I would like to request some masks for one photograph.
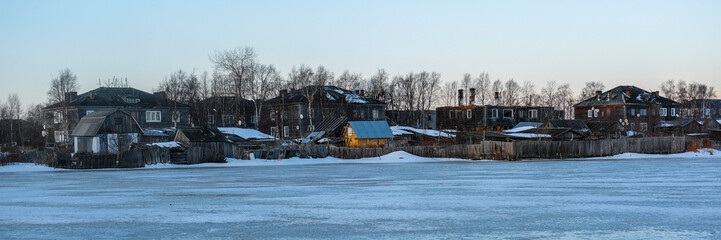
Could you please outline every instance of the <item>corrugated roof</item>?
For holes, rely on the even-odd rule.
[[[106,118],[106,117],[119,110],[113,110],[109,111],[97,111],[92,113],[85,116],[80,120],[75,128],[70,136],[84,137],[95,136],[102,125]]]
[[[100,87],[79,95],[68,103],[68,106],[102,106],[125,107],[148,107],[165,106],[188,107],[188,105],[180,103],[133,88],[122,88]],[[61,103],[55,103],[44,108],[45,109],[57,108],[64,105]],[[136,99],[138,103],[129,103],[126,98]]]
[[[348,121],[353,131],[357,138],[362,139],[368,139],[389,138],[393,138],[394,136],[387,122],[385,121]]]

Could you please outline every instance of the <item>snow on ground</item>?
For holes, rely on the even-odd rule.
[[[29,172],[52,171],[61,171],[66,169],[59,169],[50,167],[43,165],[38,165],[31,163],[14,163],[3,166],[0,166],[0,173],[17,172]]]
[[[630,153],[625,153],[617,155],[611,156],[601,157],[583,158],[579,158],[586,160],[611,159],[673,159],[685,159],[702,157],[707,158],[721,158],[721,151],[714,149],[699,149],[698,152],[688,152],[673,154],[652,154]]]
[[[219,131],[225,134],[229,134],[234,135],[240,137],[244,139],[275,139],[273,136],[266,134],[254,129],[241,128],[229,127],[221,127],[220,126]]]

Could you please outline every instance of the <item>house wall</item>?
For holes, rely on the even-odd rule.
[[[258,125],[261,132],[270,134],[272,126],[277,129],[278,137],[283,138],[300,138],[305,137],[313,131],[316,125],[322,122],[324,118],[346,116],[350,121],[359,120],[385,120],[385,104],[339,104],[315,103],[311,105],[312,110],[312,114],[309,113],[307,103],[302,103],[292,102],[292,103],[269,105],[264,106]],[[373,112],[375,110],[377,115],[374,119]],[[285,133],[286,126],[288,131],[287,136]]]
[[[388,139],[382,139],[378,138],[374,139],[358,139],[357,136],[349,125],[344,131],[343,135],[346,147],[357,148],[364,148],[383,147]],[[350,129],[350,134],[348,133]]]
[[[587,121],[611,121],[618,122],[620,118],[625,124],[627,119],[627,126],[628,130],[639,132],[657,132],[656,126],[662,121],[671,121],[679,118],[672,116],[672,112],[679,113],[679,108],[674,106],[662,106],[655,104],[636,104],[632,105],[628,105],[605,105],[589,107],[575,107],[575,119],[579,119]],[[666,116],[661,116],[661,108],[666,109]],[[645,130],[641,127],[644,122],[647,126]],[[589,111],[592,111],[590,118],[589,116]]]
[[[473,106],[447,107],[437,108],[437,123],[439,129],[452,129],[462,131],[472,131],[495,130],[498,128],[504,129],[508,129],[513,127],[520,122],[543,122],[552,119],[554,114],[553,108],[548,107],[498,106],[486,105],[484,106]],[[537,116],[531,117],[530,111],[537,111]],[[471,118],[467,117],[469,109],[471,112]],[[504,116],[504,111],[509,114]],[[497,115],[493,114],[497,111]]]

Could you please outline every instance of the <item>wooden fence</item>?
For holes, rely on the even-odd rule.
[[[608,156],[629,152],[655,154],[662,154],[677,153],[686,151],[686,139],[682,137],[649,137],[645,138],[629,138],[594,140],[560,141],[516,141],[512,142],[486,141],[476,144],[468,144],[425,146],[410,146],[375,148],[357,148],[337,147],[330,145],[289,146],[281,150],[296,152],[302,157],[334,157],[344,159],[354,159],[380,156],[397,151],[404,151],[418,156],[440,158],[486,159],[503,160],[531,159],[536,158],[551,159]]]

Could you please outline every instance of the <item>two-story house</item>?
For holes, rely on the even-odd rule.
[[[589,98],[574,105],[575,111],[575,119],[580,119],[589,122],[610,122],[610,121],[622,123],[626,129],[636,132],[656,132],[659,125],[665,121],[673,121],[678,119],[680,114],[679,103],[665,97],[659,96],[659,92],[650,92],[634,86],[619,86],[605,92],[598,91],[595,96]]]
[[[143,129],[161,129],[189,125],[189,107],[184,104],[169,100],[163,91],[152,94],[133,88],[120,88],[100,87],[79,95],[75,92],[71,92],[65,97],[66,101],[51,104],[43,109],[43,125],[48,141],[71,144],[69,136],[81,118],[96,111],[118,109],[131,114]]]

